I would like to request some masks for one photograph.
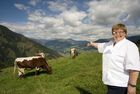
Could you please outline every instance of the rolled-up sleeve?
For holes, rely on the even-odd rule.
[[[128,46],[126,54],[125,63],[125,69],[128,70],[135,70],[140,71],[140,59],[138,47],[134,44],[132,44]]]
[[[98,51],[99,53],[103,53],[103,52],[105,48],[105,44],[107,43],[98,43]]]

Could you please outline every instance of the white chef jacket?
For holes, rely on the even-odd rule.
[[[115,46],[113,46],[114,41],[110,41],[105,43],[99,43],[98,46],[98,51],[101,53],[103,53],[103,61],[102,59],[103,63],[102,65],[103,69],[103,71],[102,75],[103,73],[102,79],[104,84],[108,85],[124,87],[127,87],[129,78],[129,74],[128,70],[135,70],[140,71],[140,60],[138,47],[132,42],[128,40],[125,37],[124,39],[115,44]]]

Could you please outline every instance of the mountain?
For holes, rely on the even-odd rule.
[[[128,39],[132,41],[138,46],[140,52],[140,35],[136,35],[138,36],[132,36],[128,38]]]
[[[28,38],[23,36],[23,35],[16,33],[8,29],[7,27],[0,25],[0,63],[11,62],[12,62],[12,65],[14,61],[13,60],[17,57],[22,57],[36,55],[34,54],[40,51],[45,53],[47,58],[47,59],[56,58],[60,56],[61,55],[57,52],[49,48],[45,47],[38,43]]]
[[[86,45],[89,41],[78,40],[77,42],[77,40],[69,39],[54,39],[52,40],[38,39],[39,40],[35,39],[33,40],[45,46],[54,49],[52,50],[57,50],[59,52],[64,54],[69,53],[69,50],[74,47],[78,49],[79,52],[84,51],[91,50],[95,50],[95,48],[93,47],[87,47]],[[134,42],[139,46],[140,45],[139,40],[140,42],[140,35],[136,35],[134,36],[128,36],[127,39],[129,39],[129,40]],[[99,39],[95,41],[97,42],[101,42],[99,43],[103,42],[106,42],[110,40],[110,38],[106,39]]]
[[[47,40],[43,39],[45,40],[41,39],[43,40],[39,39],[41,40],[37,40],[33,39],[36,41],[39,43],[40,43],[45,46],[53,49],[58,51],[63,54],[65,54],[69,53],[70,49],[74,47],[74,48],[78,49],[78,52],[90,50],[93,50],[93,47],[88,47],[86,46],[88,42],[88,41],[79,40],[67,39],[59,39]]]

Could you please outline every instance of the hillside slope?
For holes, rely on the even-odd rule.
[[[86,52],[88,53],[83,53],[79,55],[76,59],[72,59],[69,57],[64,57],[56,59],[49,60],[48,62],[51,67],[52,65],[53,73],[49,75],[44,72],[40,72],[40,75],[36,76],[35,75],[34,71],[26,71],[26,77],[23,79],[17,79],[17,75],[15,78],[11,72],[12,70],[13,72],[13,67],[9,68],[4,68],[6,69],[1,70],[0,75],[0,83],[1,81],[0,88],[0,94],[106,94],[106,89],[105,85],[103,85],[101,76],[102,74],[101,54],[100,54],[93,52]],[[140,76],[137,85],[137,94],[140,94]]]
[[[1,76],[0,79],[1,84],[0,85],[0,94],[105,94],[105,86],[103,86],[101,79],[101,60],[100,54],[88,53],[86,54],[80,54],[76,59],[72,59],[69,57],[54,59],[48,61],[49,65],[52,67],[53,71],[53,73],[49,75],[43,72],[39,73],[41,74],[35,77],[34,72],[35,71],[26,71],[26,77],[23,79],[17,79],[17,75],[16,77],[10,72],[13,71],[13,67],[9,68],[4,68],[6,69],[1,70],[0,75]]]
[[[59,53],[56,52],[51,49],[48,48],[43,46],[40,44],[35,42],[28,38],[23,36],[24,35],[18,34],[10,30],[4,26],[0,25],[0,63],[6,62],[10,62],[14,60],[16,57],[27,56],[31,56],[40,51],[45,53],[47,58],[49,59],[51,58],[55,58],[60,56]]]

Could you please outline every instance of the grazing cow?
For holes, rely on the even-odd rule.
[[[28,57],[24,57],[16,58],[14,64],[14,73],[15,75],[16,68],[17,66],[18,71],[18,75],[19,77],[23,77],[25,73],[24,70],[27,68],[33,69],[34,67],[36,69],[36,73],[35,71],[36,74],[38,70],[39,71],[40,68],[44,69],[48,72],[46,73],[51,73],[52,71],[51,67],[48,65],[45,59],[45,54],[44,53],[40,53],[36,56]]]
[[[78,52],[77,52],[76,48],[72,48],[70,51],[70,54],[73,60],[76,56],[78,56]]]

